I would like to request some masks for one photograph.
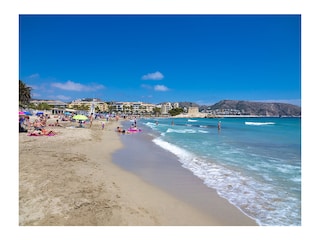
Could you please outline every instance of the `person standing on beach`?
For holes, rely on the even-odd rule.
[[[91,113],[90,118],[90,128],[91,128],[93,120],[93,113]]]

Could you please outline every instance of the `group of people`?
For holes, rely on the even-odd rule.
[[[118,125],[116,131],[120,133],[126,133],[126,130],[125,130],[120,127]]]
[[[133,121],[133,122],[129,128],[130,129],[126,130],[118,126],[116,130],[117,132],[125,134],[124,133],[130,134],[131,133],[132,133],[141,131],[142,130],[137,127],[137,122],[136,117]]]
[[[63,126],[59,123],[59,119],[56,119],[56,122],[54,124],[50,124],[47,126],[56,126],[61,127]]]
[[[52,136],[57,135],[55,134],[57,133],[52,130],[48,130],[44,128],[47,126],[47,121],[46,117],[40,117],[40,119],[35,119],[35,121],[33,123],[33,131],[29,132],[29,136]],[[62,125],[59,124],[59,120],[57,119],[54,124],[48,124],[48,126],[57,126],[61,127]]]
[[[52,130],[47,130],[46,127],[49,126],[57,126],[62,127],[61,123],[60,125],[58,118],[54,123],[50,124],[47,124],[47,116],[40,116],[32,122],[30,121],[30,117],[25,115],[21,115],[20,117],[19,115],[19,132],[24,132],[28,133],[28,136],[44,136],[42,135],[48,136],[52,136],[57,134]]]
[[[137,128],[138,127],[132,127],[134,126],[130,127],[128,130],[126,130],[118,126],[116,130],[117,132],[125,134],[125,133],[127,134],[136,133],[134,132],[139,132],[142,130]]]

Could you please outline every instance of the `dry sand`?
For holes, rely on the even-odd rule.
[[[173,197],[167,193],[155,187],[144,182],[136,176],[120,168],[112,163],[111,154],[122,146],[119,136],[115,131],[118,122],[108,122],[102,131],[100,121],[95,121],[91,129],[87,126],[83,129],[67,127],[69,125],[77,125],[73,123],[63,123],[65,127],[48,127],[58,133],[54,136],[29,136],[25,133],[19,133],[19,226],[26,226],[190,226],[221,225],[219,219],[206,215],[189,205]]]

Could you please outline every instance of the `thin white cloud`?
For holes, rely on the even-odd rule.
[[[52,83],[51,86],[54,87],[64,90],[73,91],[95,91],[101,89],[105,88],[104,87],[103,85],[95,85],[89,86],[78,83],[73,82],[69,80],[65,83]]]
[[[39,90],[40,89],[39,86],[35,85],[26,85],[30,87],[31,87],[32,90]]]
[[[157,71],[153,73],[149,73],[147,74],[142,76],[142,80],[162,80],[164,77],[162,73],[158,71]]]
[[[71,98],[67,96],[61,95],[59,95],[55,97],[57,98],[57,99],[65,101],[68,100],[72,99]]]
[[[33,79],[37,79],[41,76],[37,73],[36,73],[34,74],[33,74],[27,77],[26,78],[30,80]]]
[[[37,98],[41,97],[41,94],[37,93],[31,93],[32,98]]]
[[[145,84],[141,84],[141,87],[147,89],[152,89],[152,86]]]
[[[167,91],[170,89],[163,85],[156,85],[155,87],[154,85],[154,90],[157,91]]]
[[[153,95],[149,95],[145,96],[141,96],[141,98],[146,99],[153,98]]]

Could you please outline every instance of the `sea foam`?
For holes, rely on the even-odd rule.
[[[272,122],[245,122],[246,125],[253,125],[257,126],[264,125],[273,125],[276,123]]]

